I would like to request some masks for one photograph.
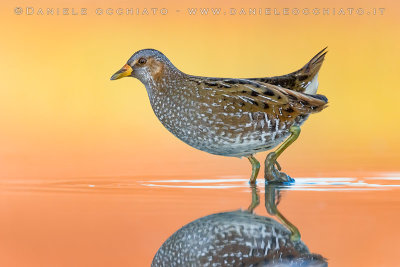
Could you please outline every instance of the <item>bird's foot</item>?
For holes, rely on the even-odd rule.
[[[286,183],[294,183],[295,180],[285,173],[280,171],[282,169],[277,161],[277,157],[275,152],[272,152],[267,155],[267,157],[265,161],[265,173],[264,177],[267,183],[279,184]]]

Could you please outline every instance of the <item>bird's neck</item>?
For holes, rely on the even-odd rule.
[[[165,96],[165,97],[173,95],[176,91],[181,89],[177,87],[180,82],[185,80],[188,75],[182,72],[176,68],[172,68],[168,66],[168,67],[164,68],[162,74],[157,76],[149,75],[148,80],[144,84],[149,95],[150,99],[156,95],[160,96],[161,95]]]

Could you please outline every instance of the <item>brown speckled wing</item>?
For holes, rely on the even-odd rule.
[[[314,56],[305,66],[298,70],[294,72],[285,75],[272,77],[256,78],[249,78],[248,80],[280,86],[288,89],[300,92],[304,92],[307,86],[313,79],[316,76],[320,69],[324,60],[327,50],[326,52],[327,47],[326,47]]]
[[[313,113],[318,112],[326,107],[327,101],[326,97],[319,95],[310,95],[273,85],[269,84],[259,83],[252,81],[240,79],[219,79],[211,78],[209,79],[204,79],[202,83],[202,89],[212,93],[215,97],[223,100],[224,105],[234,104],[244,111],[253,112],[263,112],[277,115],[281,117],[293,117],[297,115]]]

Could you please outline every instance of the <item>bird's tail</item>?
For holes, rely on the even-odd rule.
[[[322,65],[325,56],[327,52],[326,49],[328,48],[325,48],[318,53],[305,65],[300,69],[294,72],[285,75],[279,76],[260,78],[251,78],[247,80],[258,81],[256,82],[266,83],[279,86],[295,91],[310,94],[316,94],[318,86],[318,73]]]
[[[326,46],[325,48],[315,55],[307,64],[297,71],[294,72],[293,75],[296,76],[299,85],[301,86],[303,90],[298,90],[304,92],[302,93],[312,94],[316,94],[318,87],[318,73],[321,67],[327,52],[326,50],[327,48]]]

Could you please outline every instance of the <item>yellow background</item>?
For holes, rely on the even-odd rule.
[[[163,52],[182,71],[196,75],[228,77],[258,77],[286,74],[303,66],[311,57],[325,46],[329,46],[329,51],[319,76],[319,93],[326,95],[330,102],[329,108],[311,117],[305,124],[300,139],[283,155],[281,165],[293,176],[325,176],[345,173],[399,171],[399,76],[399,5],[392,1],[305,1],[301,3],[288,1],[220,1],[165,2],[161,1],[116,1],[111,4],[104,1],[37,1],[33,3],[1,3],[0,81],[0,178],[31,178],[156,175],[250,175],[250,167],[247,160],[214,156],[194,149],[179,141],[162,126],[152,112],[144,86],[137,80],[130,78],[114,81],[108,80],[136,50],[152,47]],[[298,8],[382,7],[386,9],[384,16],[312,16],[222,16],[192,17],[182,14],[187,7],[214,7],[226,8],[255,7]],[[88,8],[90,14],[83,16],[18,16],[13,13],[15,6]],[[138,8],[165,7],[170,10],[167,16],[124,16],[93,15],[96,7],[107,8],[129,7]],[[257,157],[262,161],[266,154],[262,153]],[[182,10],[179,15],[174,9]]]

